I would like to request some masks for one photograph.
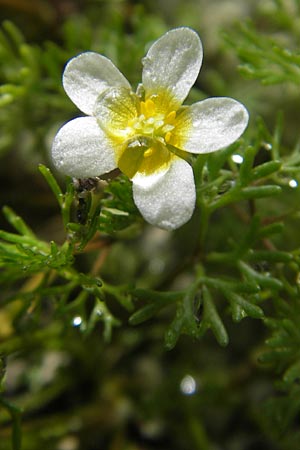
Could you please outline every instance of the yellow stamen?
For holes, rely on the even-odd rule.
[[[152,99],[148,99],[145,102],[143,101],[140,103],[141,113],[143,115],[147,118],[148,118],[154,115],[155,111],[155,104]]]
[[[172,135],[171,132],[168,132],[166,133],[164,138],[166,143],[168,143],[170,140]]]
[[[155,148],[151,147],[149,148],[144,152],[144,156],[145,158],[149,157],[153,154],[154,150],[154,149]]]
[[[142,115],[145,116],[146,116],[146,108],[145,103],[146,102],[142,101],[140,103],[140,110]]]
[[[172,110],[174,111],[172,111],[167,115],[165,119],[165,123],[171,123],[175,120],[176,116],[176,111]]]
[[[155,104],[152,99],[147,99],[145,103],[147,114],[148,112],[148,116],[152,116],[155,112]]]
[[[130,109],[127,105],[126,101],[121,98],[120,107],[120,115],[117,114],[117,105],[115,101],[108,102],[107,109],[113,106],[112,111],[116,117],[113,117],[113,124],[117,123],[123,134],[119,132],[120,136],[120,140],[116,142],[118,149],[116,149],[118,165],[121,171],[131,179],[138,173],[146,175],[151,175],[162,170],[166,170],[174,156],[169,147],[170,144],[174,145],[174,142],[178,140],[176,130],[181,114],[176,114],[176,105],[168,95],[161,92],[143,100],[137,97],[134,102],[129,103]],[[115,132],[116,125],[111,127]]]

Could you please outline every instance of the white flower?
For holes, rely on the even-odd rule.
[[[196,195],[192,168],[184,158],[187,152],[198,154],[212,152],[228,146],[240,137],[248,124],[248,113],[244,106],[231,98],[212,98],[187,106],[181,106],[197,78],[201,66],[203,53],[201,42],[197,34],[190,28],[183,27],[169,31],[152,45],[143,61],[142,83],[135,94],[126,79],[110,60],[94,52],[85,52],[70,60],[63,73],[63,86],[69,97],[87,117],[76,118],[65,124],[57,133],[52,148],[52,155],[55,166],[61,171],[73,177],[84,178],[102,175],[117,167],[132,180],[134,201],[144,218],[150,223],[166,229],[176,229],[188,221],[193,213]]]

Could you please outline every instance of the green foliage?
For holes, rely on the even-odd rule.
[[[59,81],[61,77],[61,67],[67,55],[63,50],[46,52],[40,47],[26,43],[22,34],[11,22],[5,21],[0,34],[0,58],[1,62],[0,79],[2,84],[0,91],[0,120],[1,126],[6,132],[2,137],[0,144],[0,153],[19,143],[21,135],[25,135],[28,142],[33,141],[33,147],[43,146],[46,133],[54,119],[59,121],[59,116],[55,117],[59,111],[66,111],[69,106],[62,94],[62,90]],[[45,110],[44,104],[48,104],[48,111]]]
[[[239,44],[236,50],[241,61],[240,70],[241,74],[252,79],[258,79],[264,84],[269,85],[289,82],[297,85],[299,83],[300,71],[299,67],[300,55],[298,51],[282,47],[279,39],[262,33],[258,33],[253,24],[251,22],[241,24],[237,29],[235,36],[231,35],[227,40],[234,46],[238,36]]]
[[[197,206],[192,220],[174,233],[162,232],[144,223],[133,201],[131,182],[117,171],[107,177],[84,180],[63,179],[50,168],[48,149],[54,133],[62,123],[77,113],[61,87],[61,70],[69,58],[84,50],[99,51],[112,59],[135,85],[141,80],[140,60],[150,42],[167,29],[165,21],[140,6],[132,7],[131,2],[86,2],[85,12],[68,17],[49,41],[29,43],[17,26],[6,20],[0,32],[0,110],[2,174],[8,173],[15,187],[5,200],[0,233],[0,280],[2,289],[0,303],[0,449],[25,450],[67,448],[63,438],[76,437],[88,449],[93,448],[88,436],[95,427],[100,448],[139,448],[140,442],[128,429],[134,424],[146,448],[152,448],[147,436],[152,436],[156,448],[172,449],[255,448],[297,449],[299,434],[300,392],[299,221],[300,152],[294,116],[297,110],[294,86],[299,84],[298,30],[296,16],[300,2],[272,1],[254,10],[250,21],[245,21],[226,32],[226,48],[236,53],[246,88],[243,92],[252,111],[249,129],[241,141],[216,153],[194,157],[191,161],[196,182]],[[235,78],[211,81],[210,88],[215,95],[219,86],[232,97],[235,91],[241,96],[241,79]],[[38,188],[31,196],[24,193],[24,207],[19,213],[16,193],[26,192],[20,170],[31,174],[30,183]],[[286,111],[278,113],[278,95],[264,85],[281,83],[286,90]],[[194,380],[200,395],[184,391],[187,374]],[[14,363],[19,361],[24,365],[20,381]],[[241,418],[234,436],[231,428],[238,413]],[[261,86],[252,94],[254,84],[249,79],[261,81]],[[183,419],[179,426],[174,401]],[[254,440],[253,435],[262,433],[265,441]],[[21,442],[21,416],[26,423]],[[10,445],[7,436],[7,425],[12,427]],[[11,384],[6,370],[13,372]],[[53,366],[45,363],[54,356]],[[195,87],[195,98],[201,96]]]
[[[102,202],[103,206],[101,213],[100,229],[105,233],[107,233],[113,236],[119,231],[126,229],[130,237],[131,230],[130,226],[133,225],[132,233],[135,234],[135,224],[138,224],[139,220],[139,214],[133,200],[131,182],[126,178],[121,176],[116,180],[111,180],[104,190],[104,197]]]
[[[281,379],[275,384],[276,395],[268,399],[264,408],[264,417],[262,417],[262,422],[266,428],[272,430],[273,438],[282,443],[283,448],[293,449],[299,433],[296,425],[300,407],[300,393],[299,388],[300,366],[300,358],[299,347],[300,341],[299,326],[300,322],[299,307],[299,285],[292,286],[284,279],[285,287],[285,291],[289,293],[289,301],[287,301],[287,294],[283,297],[277,297],[275,303],[275,312],[276,316],[265,320],[266,325],[270,330],[271,334],[266,343],[265,347],[260,356],[261,363],[272,369]]]
[[[0,126],[5,132],[0,139],[0,154],[13,146],[20,147],[22,152],[30,155],[31,160],[35,158],[34,151],[46,152],[48,144],[47,140],[53,138],[53,128],[57,129],[62,122],[76,112],[75,108],[64,93],[61,83],[61,75],[64,66],[69,59],[82,51],[91,50],[105,54],[113,60],[118,67],[136,84],[140,81],[141,71],[140,61],[145,51],[145,45],[163,33],[166,29],[159,20],[150,16],[144,16],[143,8],[137,8],[132,20],[134,34],[124,37],[124,29],[126,25],[126,19],[118,14],[112,16],[113,26],[110,22],[92,32],[93,23],[79,16],[66,22],[62,28],[62,34],[63,46],[50,41],[40,45],[31,44],[27,43],[21,31],[11,22],[7,20],[3,22],[0,32],[0,83]]]
[[[300,73],[299,69],[300,55],[298,49],[298,45],[299,31],[293,18],[299,16],[299,2],[296,0],[290,2],[273,0],[267,5],[262,4],[260,15],[257,19],[257,24],[252,20],[238,24],[233,32],[224,34],[229,45],[233,46],[241,62],[240,67],[240,71],[245,77],[253,79],[259,79],[263,84],[268,85],[284,83],[292,83],[298,85]]]

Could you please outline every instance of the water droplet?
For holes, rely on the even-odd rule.
[[[299,185],[298,184],[297,180],[293,179],[290,179],[288,183],[291,188],[295,188]]]
[[[182,379],[180,383],[180,388],[181,392],[185,395],[192,395],[196,393],[197,387],[196,381],[191,375],[187,374]]]
[[[76,327],[80,326],[82,322],[82,318],[79,316],[77,316],[73,318],[72,323],[74,327]]]
[[[267,142],[263,142],[262,145],[265,150],[270,151],[272,150],[272,144]]]
[[[243,156],[242,156],[238,154],[233,154],[231,157],[232,161],[236,163],[237,164],[242,164],[243,160],[244,160]]]
[[[146,56],[142,58],[142,62],[143,66],[145,66],[151,64],[151,58],[148,56]]]
[[[97,316],[100,317],[103,315],[103,311],[101,309],[97,308],[96,309],[95,311]]]

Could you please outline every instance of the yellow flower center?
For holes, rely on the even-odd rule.
[[[99,125],[115,143],[116,158],[119,169],[131,179],[138,173],[142,175],[151,175],[164,172],[168,169],[175,155],[173,151],[174,147],[183,148],[178,136],[179,127],[182,135],[183,128],[187,127],[186,120],[182,122],[182,114],[177,114],[178,105],[166,91],[162,91],[142,101],[139,96],[124,87],[108,89],[100,96],[95,108],[95,115]]]
[[[129,138],[118,162],[119,167],[125,174],[131,178],[138,172],[148,175],[166,168],[169,164],[173,155],[166,146],[170,140],[175,127],[176,111],[164,112],[160,110],[159,98],[155,97],[156,103],[150,98],[144,101],[140,101],[137,110],[137,115],[129,120],[127,129]]]
[[[174,128],[174,123],[176,116],[176,111],[172,111],[166,115],[166,114],[157,111],[154,101],[151,98],[140,102],[140,114],[136,117],[130,120],[128,126],[130,127],[134,134],[138,134],[152,138],[159,141],[163,144],[168,143],[171,137],[171,133]]]

